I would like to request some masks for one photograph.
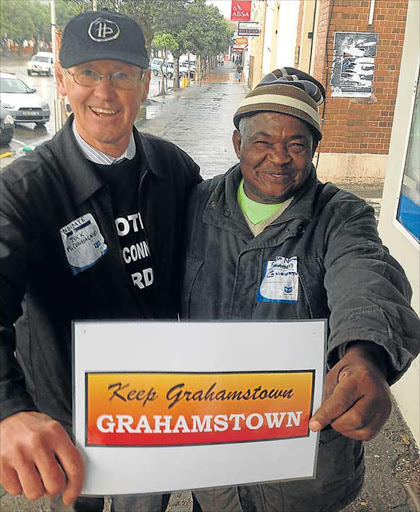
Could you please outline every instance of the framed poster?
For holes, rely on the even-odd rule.
[[[376,33],[335,32],[332,67],[331,84],[333,90],[332,97],[370,97],[372,94],[372,85],[373,81],[378,37]]]
[[[314,478],[319,434],[310,432],[308,426],[309,419],[321,403],[324,372],[325,321],[234,323],[223,322],[201,323],[149,322],[101,322],[74,322],[74,429],[76,443],[83,455],[87,467],[83,494],[108,495],[159,492],[289,479]]]

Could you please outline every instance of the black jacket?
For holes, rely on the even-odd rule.
[[[138,195],[138,205],[145,227],[154,265],[154,288],[160,300],[152,311],[138,299],[125,267],[115,226],[109,189],[94,171],[91,163],[84,158],[73,136],[70,119],[64,128],[52,139],[5,169],[0,179],[0,395],[1,419],[20,411],[37,409],[63,422],[71,423],[71,398],[72,386],[71,321],[75,319],[102,319],[175,318],[177,313],[178,277],[180,273],[179,249],[183,228],[185,200],[192,186],[201,180],[198,167],[185,152],[163,139],[134,131],[137,150],[142,152],[146,170],[141,180]],[[104,256],[89,268],[73,276],[65,254],[60,229],[87,212],[94,216],[108,249]]]

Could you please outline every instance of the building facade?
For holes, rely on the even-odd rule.
[[[381,237],[392,253],[404,267],[413,289],[412,307],[420,314],[420,86],[419,82],[420,50],[419,22],[420,18],[420,1],[410,0],[408,8],[404,47],[390,145],[381,212],[379,222],[379,229]],[[403,379],[392,388],[394,394],[419,446],[420,446],[420,358],[417,358]]]
[[[350,182],[381,184],[384,180],[391,133],[405,30],[408,0],[254,0],[252,19],[260,22],[261,32],[259,37],[252,38],[249,54],[249,86],[253,88],[265,74],[278,67],[292,66],[311,73],[326,86],[326,100],[322,108],[324,138],[319,148],[318,171],[321,178],[341,183]]]

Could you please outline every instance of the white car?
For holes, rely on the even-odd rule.
[[[50,109],[49,104],[42,99],[36,92],[36,90],[29,87],[21,80],[14,75],[9,73],[0,72],[0,103],[8,112],[12,116],[15,123],[34,123],[38,126],[44,125],[50,118]]]
[[[27,74],[32,75],[33,73],[42,74],[49,76],[51,76],[53,72],[53,54],[49,52],[39,52],[31,58],[31,59],[27,64]]]
[[[188,72],[189,70],[190,78],[194,80],[195,66],[190,63],[189,69],[188,67],[188,63],[184,61],[183,61],[179,63],[179,70],[180,74],[184,74],[188,76]]]

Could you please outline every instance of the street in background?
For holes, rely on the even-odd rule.
[[[16,124],[13,138],[9,144],[0,140],[0,153],[12,151],[19,152],[25,146],[37,146],[54,135],[54,113],[51,108],[50,115],[50,119],[42,126],[38,126],[33,123],[27,124]],[[16,61],[2,62],[1,72],[13,73],[18,78],[22,80],[31,88],[35,88],[40,96],[52,107],[54,97],[54,80],[53,76],[38,75],[27,76],[27,63]],[[161,87],[161,76],[152,76],[149,92],[149,103],[153,102],[152,98],[158,95]],[[173,86],[173,79],[165,78],[167,90],[170,90]],[[145,114],[144,111],[139,113],[139,118]],[[8,161],[3,163],[11,163]]]

